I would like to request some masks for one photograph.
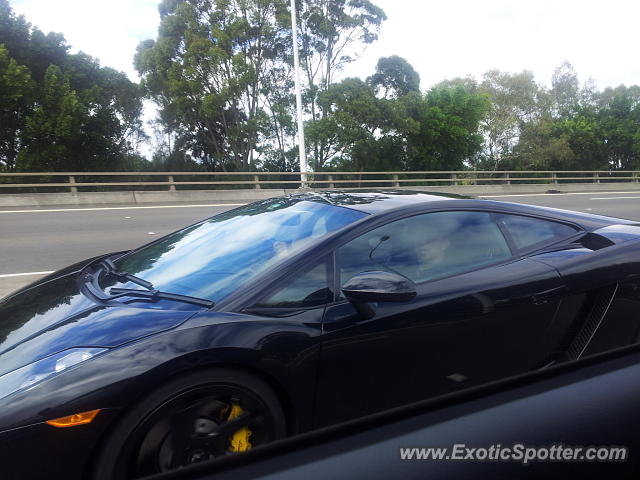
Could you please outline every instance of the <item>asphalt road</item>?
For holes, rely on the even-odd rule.
[[[233,204],[219,204],[200,205],[106,206],[74,208],[20,208],[0,210],[0,297],[21,286],[35,280],[42,274],[102,253],[129,249],[148,242],[158,237],[212,215],[233,208]],[[618,192],[574,194],[505,195],[486,197],[497,200],[547,206],[632,219],[640,221],[640,192]]]

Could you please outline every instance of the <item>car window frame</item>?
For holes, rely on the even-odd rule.
[[[573,228],[577,231],[574,234],[559,238],[554,239],[549,241],[545,240],[530,245],[526,247],[520,248],[516,247],[515,241],[506,226],[501,224],[496,217],[496,223],[502,232],[510,247],[513,253],[519,257],[528,255],[574,238],[578,238],[586,233],[583,228],[578,225],[541,216],[516,213],[511,213],[498,211],[493,213],[494,216],[501,215],[526,218],[531,218],[536,220],[545,221]]]
[[[349,301],[342,299],[338,300],[338,293],[341,289],[339,265],[337,250],[345,244],[356,238],[384,225],[413,216],[439,212],[456,211],[476,211],[494,214],[510,214],[540,219],[568,225],[578,230],[575,236],[533,249],[524,251],[512,251],[513,257],[504,262],[483,266],[478,269],[465,272],[464,274],[484,268],[489,268],[521,260],[542,252],[563,242],[579,239],[588,232],[580,224],[567,220],[561,220],[534,212],[514,212],[498,205],[483,206],[475,205],[458,206],[454,205],[439,206],[435,207],[428,204],[422,204],[394,209],[373,217],[366,216],[355,223],[333,233],[319,245],[319,257],[333,255],[334,263],[333,273],[334,283],[334,300],[327,307],[344,303]],[[258,288],[255,294],[233,295],[211,309],[213,310],[241,312],[250,310],[259,300],[270,294],[276,286],[290,278],[291,272],[282,270],[277,273],[274,283],[266,287]],[[299,258],[294,262],[282,266],[297,272],[313,264],[313,260],[304,261]],[[443,280],[449,276],[427,281],[426,283]],[[250,287],[254,288],[259,284],[256,280]],[[265,277],[257,278],[263,284]]]
[[[258,311],[261,312],[271,312],[283,316],[292,315],[298,312],[309,311],[321,308],[324,309],[328,305],[335,302],[337,297],[335,290],[335,251],[331,251],[322,255],[317,259],[306,262],[279,278],[265,290],[261,292],[259,298],[240,310],[243,312],[251,314]],[[333,298],[329,301],[319,305],[312,306],[286,307],[282,307],[263,305],[259,305],[260,302],[267,299],[279,290],[286,287],[288,283],[321,263],[325,264],[328,288],[334,287],[332,293]]]
[[[334,277],[336,285],[334,289],[334,304],[340,304],[349,301],[345,299],[339,299],[338,294],[342,285],[341,259],[338,251],[341,247],[355,239],[385,225],[412,217],[434,213],[449,212],[479,212],[489,214],[492,220],[496,225],[506,242],[511,253],[509,258],[467,270],[436,278],[413,283],[421,289],[424,285],[462,275],[515,262],[532,255],[539,251],[574,238],[578,238],[585,234],[585,230],[578,225],[570,222],[560,221],[543,216],[528,214],[515,214],[499,209],[492,208],[488,209],[468,207],[459,208],[451,207],[444,209],[439,209],[420,212],[412,212],[408,215],[396,217],[385,223],[381,223],[357,234],[342,242],[334,248],[334,258],[335,262]],[[562,239],[540,245],[532,245],[536,248],[517,249],[513,240],[497,219],[497,214],[514,215],[559,223],[577,229],[576,234]]]

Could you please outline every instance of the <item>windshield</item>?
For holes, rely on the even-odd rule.
[[[247,205],[219,215],[174,233],[115,262],[118,268],[152,283],[156,289],[208,299],[216,302],[236,290],[269,267],[308,246],[324,236],[366,216],[363,212],[332,205],[316,197],[295,197],[271,199]],[[124,282],[127,287],[138,288],[134,282]]]

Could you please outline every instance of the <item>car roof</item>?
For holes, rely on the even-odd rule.
[[[541,216],[579,225],[585,230],[590,231],[612,224],[630,224],[635,222],[628,220],[548,207],[481,199],[477,197],[450,193],[412,190],[373,189],[371,190],[352,190],[309,192],[291,195],[296,196],[315,197],[319,201],[323,201],[335,205],[360,211],[372,215],[379,215],[394,210],[400,210],[407,207],[444,208],[484,208],[492,210],[500,210],[515,214]]]
[[[472,199],[475,197],[448,193],[406,190],[380,189],[373,190],[358,190],[324,191],[315,194],[334,205],[350,208],[371,214],[375,214],[405,206],[442,201]]]

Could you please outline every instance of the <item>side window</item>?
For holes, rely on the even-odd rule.
[[[418,283],[467,271],[510,258],[511,253],[507,243],[498,226],[493,220],[491,214],[484,212],[453,211],[428,213],[399,220],[373,230],[344,245],[339,249],[340,279],[342,285],[355,274],[369,270],[384,270],[399,273]]]
[[[498,220],[512,238],[515,246],[519,250],[555,242],[575,234],[578,230],[570,226],[552,221],[543,220],[534,218],[515,215],[503,214],[499,214]]]
[[[258,303],[255,307],[286,308],[309,308],[323,305],[326,303],[333,301],[333,293],[329,283],[331,276],[329,274],[332,263],[327,259],[314,267],[305,269],[294,276],[280,288],[263,300]]]

